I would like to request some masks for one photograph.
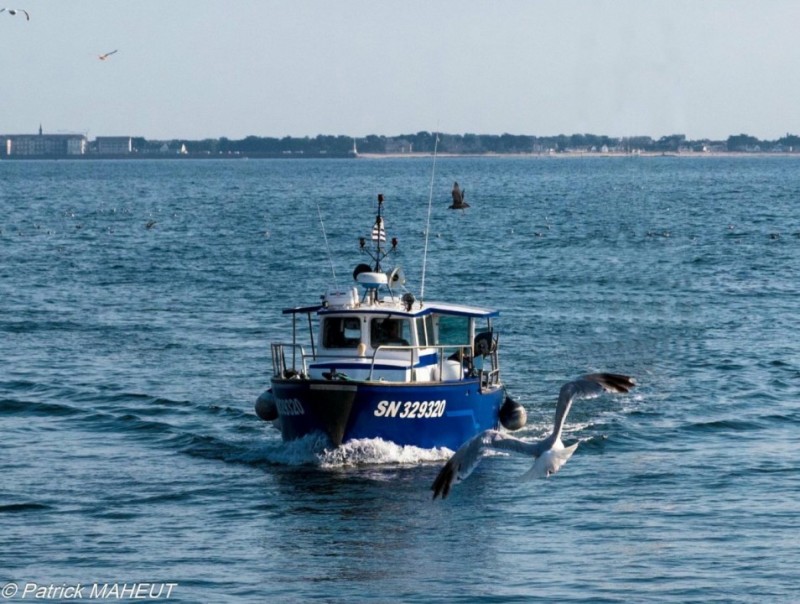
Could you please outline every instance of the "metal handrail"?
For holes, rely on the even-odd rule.
[[[468,367],[472,369],[472,345],[450,345],[421,346],[401,345],[381,345],[373,351],[369,359],[369,372],[367,380],[372,381],[374,377],[376,363],[383,360],[378,358],[380,352],[409,351],[409,369],[414,370],[414,353],[424,350],[437,352],[438,382],[444,381],[444,362],[455,352],[460,352],[460,358],[463,365],[465,358],[469,361]],[[340,359],[349,357],[337,354],[320,354],[316,351],[310,354],[306,353],[302,345],[289,343],[271,343],[273,373],[277,376],[285,376],[288,370],[308,376],[307,360],[316,361],[322,359]],[[491,386],[499,383],[499,365],[496,347],[491,354],[487,355],[491,369],[487,370],[479,369],[478,376],[482,386]],[[301,367],[299,372],[295,359],[297,355],[292,356],[292,367],[288,368],[286,362],[286,348],[299,352]],[[416,375],[412,372],[412,381],[416,381]],[[464,379],[463,371],[459,379]]]
[[[409,368],[413,371],[414,365],[414,351],[427,350],[433,350],[437,352],[438,382],[443,381],[443,369],[444,361],[448,358],[444,355],[446,350],[461,351],[462,364],[464,358],[470,358],[471,345],[442,345],[420,346],[388,345],[379,345],[372,354],[369,373],[367,379],[369,381],[373,380],[374,370],[377,355],[381,351],[389,351],[396,350],[401,351],[408,350],[410,354],[409,363]],[[416,381],[416,375],[412,372],[412,381]],[[464,379],[463,372],[460,379]]]
[[[418,351],[423,348],[432,348],[430,347],[426,347],[406,345],[380,345],[373,351],[370,367],[370,371],[367,378],[367,381],[373,381],[374,368],[377,356],[380,351],[401,351],[408,350],[409,354],[409,367],[412,372],[413,377],[414,357],[414,350]]]
[[[286,365],[285,348],[289,348],[293,350],[299,351],[302,365],[302,374],[307,374],[307,369],[305,360],[307,357],[303,346],[299,344],[287,343],[271,343],[271,349],[273,369],[273,374],[277,376],[284,376],[287,369]],[[295,355],[293,355],[293,359],[291,370],[297,372],[297,368],[295,365]]]

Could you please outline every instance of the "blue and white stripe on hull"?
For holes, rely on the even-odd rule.
[[[422,448],[446,447],[454,450],[474,434],[483,430],[498,427],[500,409],[504,401],[504,390],[499,387],[482,390],[478,379],[446,383],[416,384],[354,382],[334,380],[291,380],[273,379],[272,390],[280,420],[282,435],[285,440],[293,440],[314,432],[326,433],[335,447],[351,439],[380,438],[401,445],[410,445]]]

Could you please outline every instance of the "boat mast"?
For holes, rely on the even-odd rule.
[[[373,270],[376,272],[381,272],[380,262],[382,259],[382,251],[381,244],[382,240],[385,240],[385,231],[383,225],[382,213],[383,203],[383,194],[378,194],[378,211],[374,228],[373,229],[373,239],[377,239],[376,247],[375,266]]]
[[[391,238],[391,248],[386,250],[386,234],[385,225],[382,214],[383,204],[383,194],[378,194],[378,210],[374,225],[371,232],[371,239],[375,244],[375,248],[374,252],[366,247],[366,238],[362,237],[359,239],[361,249],[367,252],[374,261],[373,272],[382,272],[381,261],[387,257],[392,252],[396,250],[398,242],[396,237]]]

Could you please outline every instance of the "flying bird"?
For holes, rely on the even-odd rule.
[[[13,16],[18,15],[16,14],[21,13],[25,15],[27,21],[31,20],[30,19],[30,15],[26,10],[22,9],[4,8],[0,8],[0,13],[6,11],[8,11],[9,14]]]
[[[479,463],[486,451],[492,449],[520,453],[534,458],[533,466],[524,474],[522,478],[548,477],[556,472],[563,466],[576,450],[578,443],[565,448],[560,438],[564,423],[573,401],[577,399],[596,397],[606,392],[617,393],[628,393],[636,384],[630,376],[609,373],[587,374],[563,385],[560,391],[556,408],[553,432],[541,441],[527,442],[500,431],[492,429],[480,433],[462,445],[440,471],[432,485],[433,499],[447,497],[453,485],[467,478]]]
[[[449,209],[465,209],[471,206],[464,200],[466,191],[461,189],[460,188],[457,182],[455,182],[451,193],[453,202],[449,207]]]
[[[116,49],[112,51],[98,56],[99,60],[103,61],[107,60],[110,56],[118,52]]]

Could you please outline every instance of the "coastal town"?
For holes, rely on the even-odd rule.
[[[346,158],[380,156],[404,156],[429,155],[436,149],[442,155],[522,155],[545,156],[626,155],[668,155],[699,156],[713,154],[794,154],[800,152],[800,136],[788,133],[777,140],[763,140],[744,134],[732,135],[723,140],[700,139],[692,140],[681,134],[663,136],[657,139],[647,136],[621,137],[587,134],[547,136],[516,135],[438,134],[425,131],[397,136],[370,135],[363,137],[320,135],[313,137],[284,137],[280,138],[249,136],[239,140],[225,138],[196,140],[177,139],[154,140],[133,136],[98,136],[90,140],[87,134],[73,133],[47,133],[40,124],[37,132],[30,134],[0,134],[0,159],[46,159],[59,158],[82,159],[139,158],[226,158],[249,157],[300,158]]]

